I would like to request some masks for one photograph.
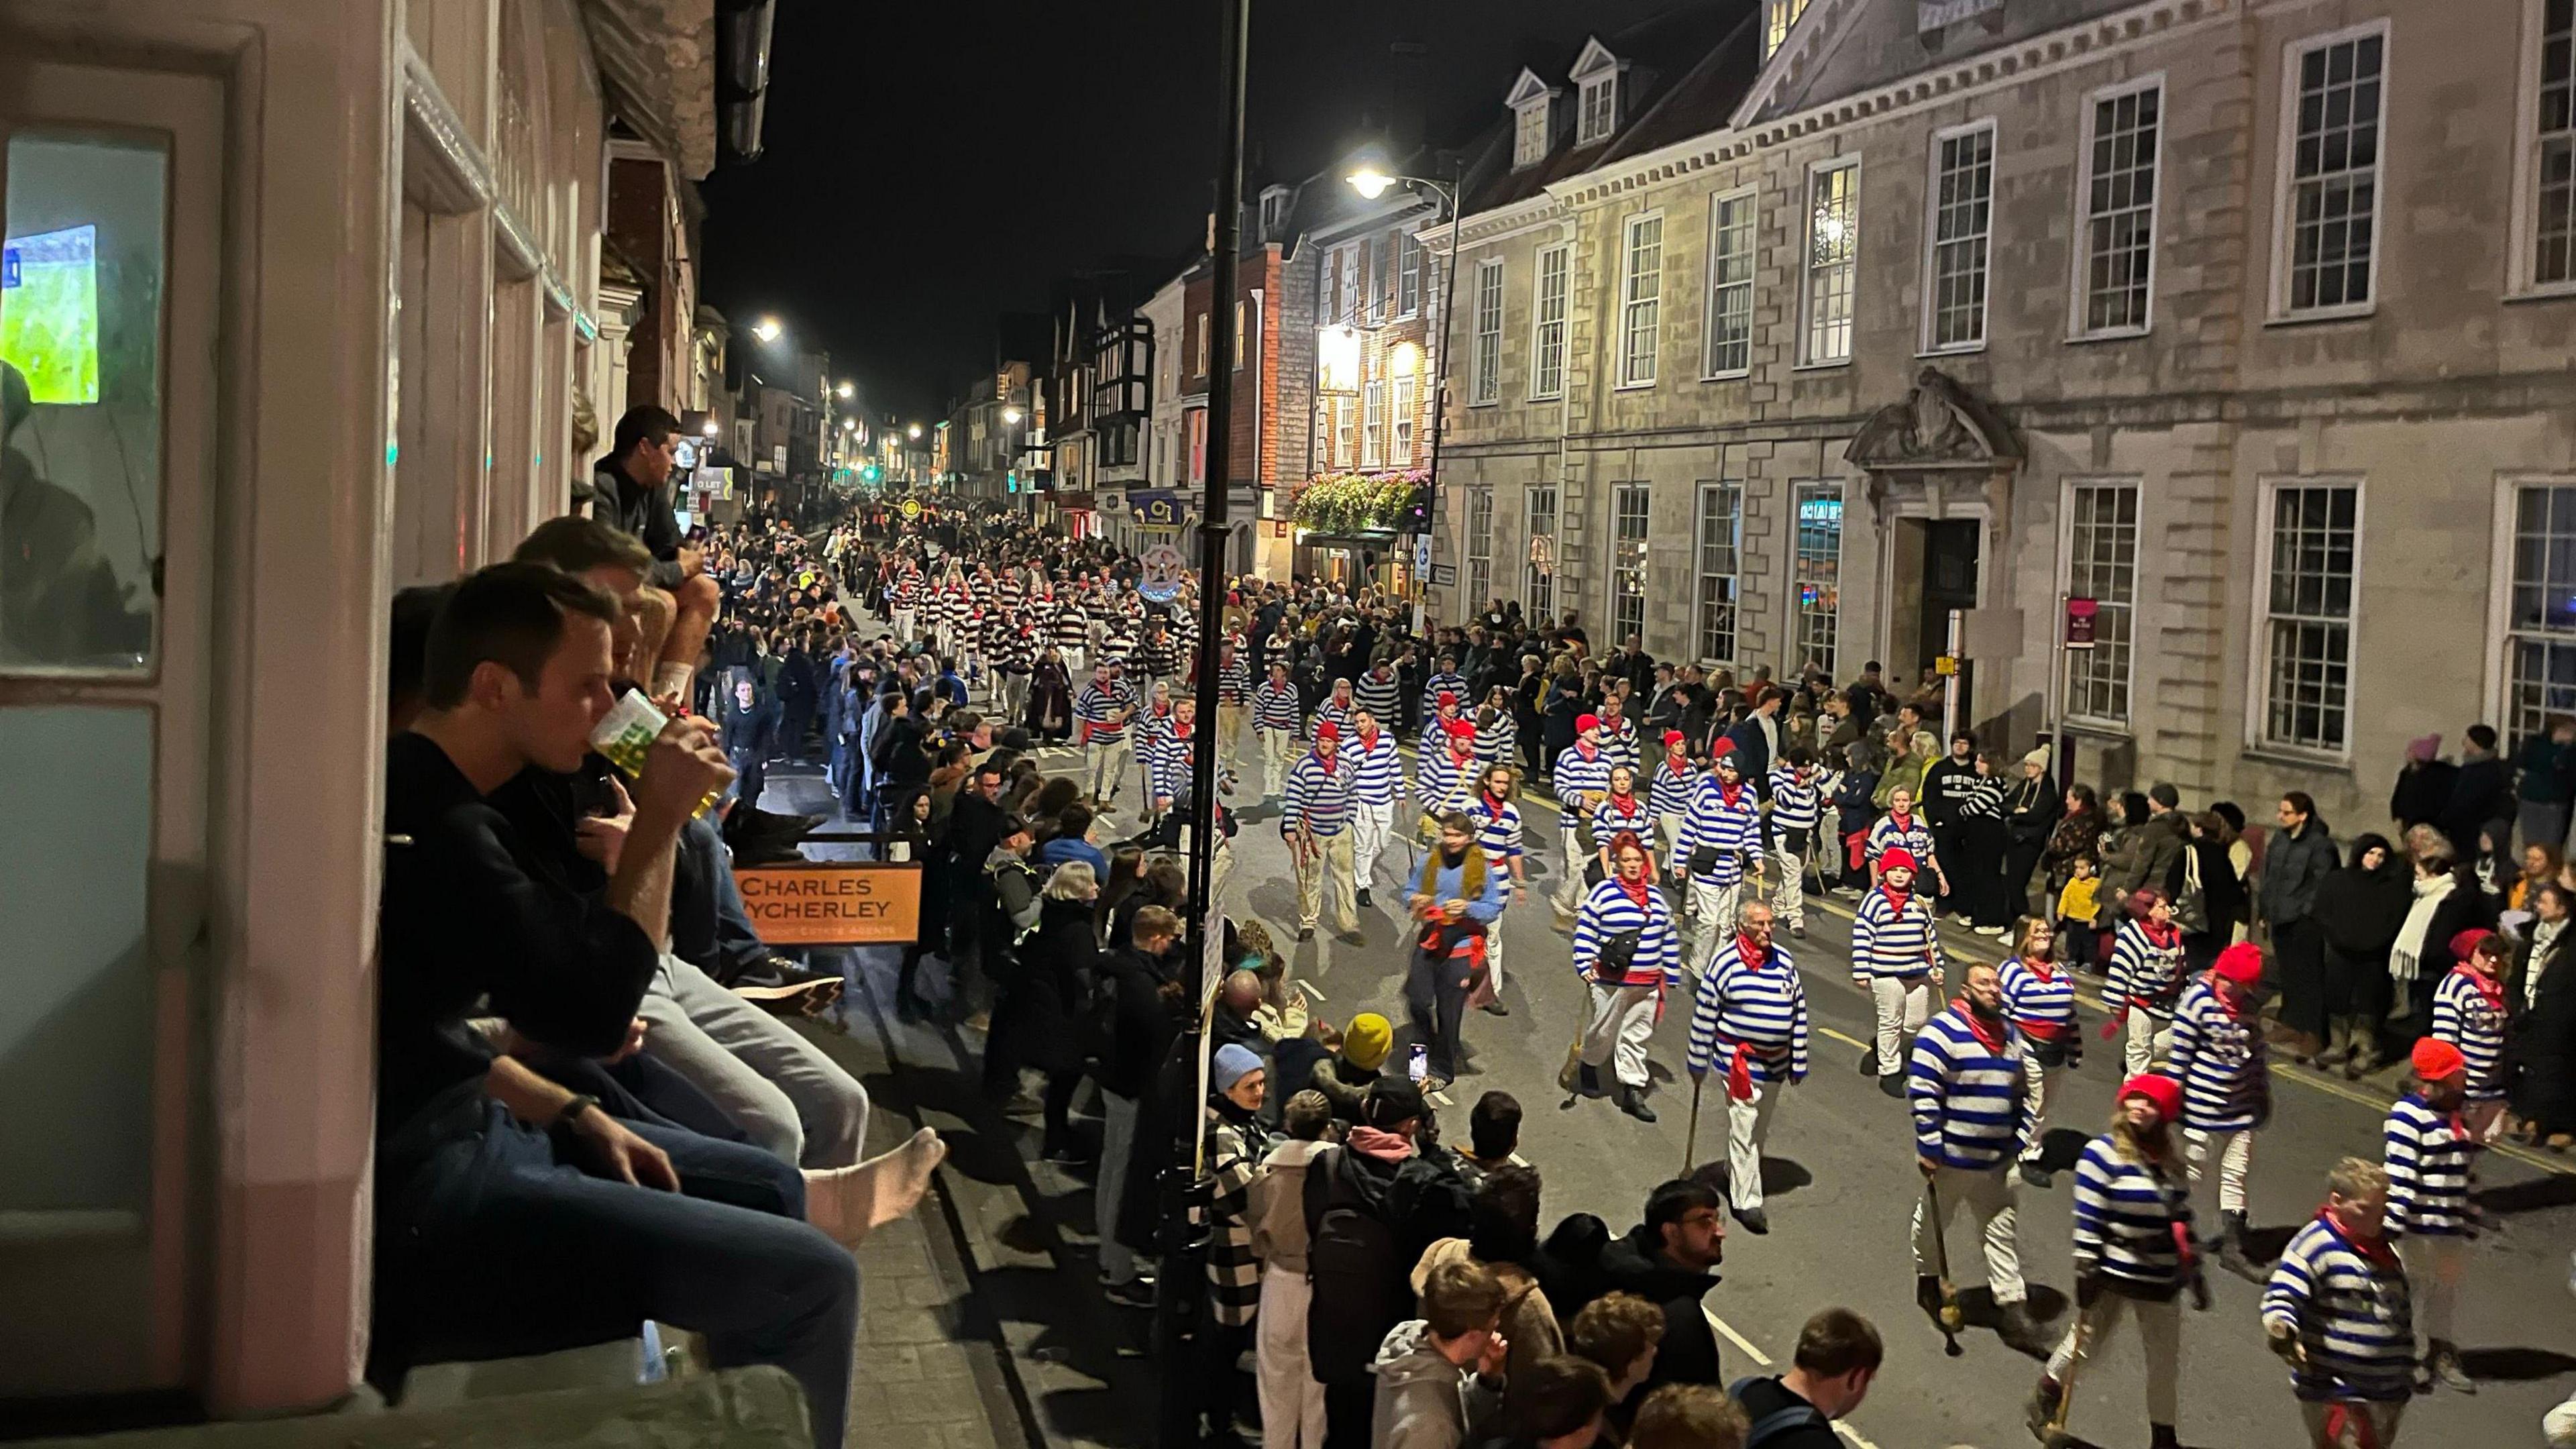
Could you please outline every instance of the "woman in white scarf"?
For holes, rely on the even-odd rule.
[[[2458,885],[2445,845],[2430,851],[2414,851],[2413,899],[2389,958],[2389,974],[2394,984],[2392,1017],[2404,1017],[2411,1001],[2413,983],[2426,972],[2425,959],[2427,951],[2440,952],[2445,943],[2427,938],[2439,910]],[[2431,969],[2437,973],[2448,963],[2436,962]],[[2408,844],[2412,851],[2415,831],[2410,831]]]

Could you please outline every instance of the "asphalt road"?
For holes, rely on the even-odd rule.
[[[1731,1226],[1722,1283],[1705,1301],[1727,1347],[1727,1373],[1781,1370],[1805,1316],[1830,1303],[1855,1308],[1882,1328],[1890,1357],[1868,1401],[1842,1428],[1859,1449],[2029,1444],[2020,1409],[2038,1368],[1980,1324],[1989,1306],[1971,1290],[1963,1358],[1945,1358],[1940,1335],[1914,1304],[1908,1220],[1920,1191],[1906,1109],[1854,1070],[1869,1028],[1868,1003],[1847,974],[1847,908],[1810,897],[1805,941],[1779,937],[1804,973],[1812,1022],[1812,1072],[1778,1110],[1764,1167],[1771,1233],[1758,1237]],[[1540,796],[1523,801],[1535,872],[1529,899],[1504,915],[1507,1017],[1468,1014],[1468,1060],[1440,1106],[1446,1133],[1463,1140],[1467,1104],[1492,1087],[1512,1091],[1526,1110],[1521,1153],[1544,1177],[1543,1225],[1578,1209],[1601,1215],[1616,1233],[1634,1224],[1647,1191],[1682,1168],[1691,1090],[1684,1070],[1688,1001],[1674,997],[1651,1047],[1655,1124],[1628,1119],[1608,1100],[1568,1101],[1553,1080],[1583,1013],[1584,992],[1544,898],[1556,867],[1554,808]],[[2480,1392],[2421,1397],[2408,1412],[2404,1442],[2536,1446],[2540,1415],[2576,1387],[2576,1300],[2569,1297],[2570,1253],[2576,1234],[2576,1161],[2516,1150],[2486,1157],[2482,1189],[2506,1227],[2477,1244],[2459,1310],[2458,1336]],[[1273,803],[1235,797],[1243,822],[1225,910],[1271,923],[1315,1009],[1338,1022],[1372,1009],[1398,1024],[1397,1062],[1410,1043],[1402,1000],[1402,842],[1392,844],[1376,876],[1376,907],[1362,909],[1363,948],[1324,932],[1296,945],[1293,885]],[[2256,1312],[2261,1289],[2212,1266],[2213,1310],[2184,1316],[2182,1440],[2192,1446],[2262,1449],[2305,1443],[2283,1368],[2264,1348]],[[2275,1117],[2256,1140],[2250,1216],[2275,1245],[2316,1211],[2328,1166],[2347,1153],[2377,1158],[2389,1086],[2354,1084],[2286,1064],[2275,1067]],[[2019,1236],[2034,1316],[2061,1330],[2070,1311],[2070,1172],[2060,1170],[2053,1190],[2021,1188]],[[2146,1445],[2142,1363],[2126,1330],[2085,1371],[2071,1427],[2101,1449]],[[2099,1039],[2052,1107],[2051,1160],[2062,1168],[2107,1119],[2120,1065],[2117,1045]],[[1951,1261],[1964,1286],[1982,1278],[1965,1215],[1953,1227]],[[1723,1115],[1711,1097],[1693,1159],[1723,1158]],[[1998,959],[1995,941],[1950,931],[1951,960]],[[1043,756],[1050,773],[1070,773],[1079,758],[1070,749]],[[2216,1220],[2214,1173],[2196,1203],[2205,1223]],[[801,804],[820,787],[772,775]],[[1133,818],[1113,815],[1098,834],[1129,834]],[[2098,997],[2084,1013],[2098,1027]]]

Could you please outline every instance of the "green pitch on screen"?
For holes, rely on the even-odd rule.
[[[28,381],[33,401],[42,404],[95,404],[99,399],[99,327],[95,257],[96,227],[86,226],[10,240],[0,252],[0,359],[18,368]]]

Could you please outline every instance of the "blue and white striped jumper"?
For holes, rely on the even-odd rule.
[[[1854,980],[1866,989],[1874,978],[1892,977],[1910,980],[1923,976],[1941,962],[1936,925],[1927,900],[1920,891],[1908,891],[1901,907],[1884,887],[1870,890],[1855,913],[1851,936],[1851,963]]]
[[[1252,696],[1253,688],[1249,667],[1244,659],[1238,657],[1228,663],[1221,663],[1218,670],[1218,692],[1220,705],[1239,707],[1248,704]]]
[[[1508,799],[1497,801],[1480,790],[1476,792],[1465,807],[1467,815],[1476,822],[1478,843],[1486,850],[1490,864],[1501,866],[1523,855],[1522,818],[1515,804]]]
[[[2430,1034],[2460,1049],[2467,1062],[2467,1094],[2470,1101],[2489,1102],[2502,1100],[2508,1094],[2503,1050],[2507,1014],[2501,982],[2489,982],[2467,966],[2456,967],[2443,977],[2435,988]]]
[[[1436,814],[1463,807],[1467,796],[1475,792],[1478,766],[1471,755],[1464,763],[1457,761],[1444,741],[1431,740],[1418,752],[1415,767],[1414,792],[1424,814]]]
[[[1589,758],[1584,755],[1580,742],[1559,752],[1553,768],[1552,778],[1553,789],[1569,820],[1583,808],[1582,795],[1586,791],[1606,793],[1609,787],[1609,774],[1612,762],[1606,754],[1596,749]]]
[[[1687,1057],[1688,1069],[1695,1075],[1712,1069],[1728,1071],[1736,1046],[1745,1046],[1747,1073],[1754,1082],[1767,1084],[1803,1078],[1808,1069],[1809,1016],[1802,981],[1787,953],[1774,945],[1764,960],[1748,965],[1741,955],[1741,939],[1731,929],[1702,974],[1692,1014]]]
[[[1353,716],[1358,708],[1356,701],[1344,702],[1329,694],[1318,706],[1308,722],[1309,732],[1328,721],[1335,725],[1345,740],[1354,732]]]
[[[1821,793],[1817,779],[1790,766],[1780,765],[1769,773],[1768,784],[1771,807],[1771,824],[1775,830],[1799,830],[1812,832],[1818,824],[1821,811]]]
[[[2385,1231],[2388,1236],[2459,1237],[2469,1229],[2469,1169],[2478,1148],[2459,1114],[2434,1109],[2417,1091],[2395,1101],[2383,1127],[2384,1167],[2389,1181]]]
[[[1088,742],[1113,745],[1125,739],[1131,721],[1117,719],[1118,712],[1132,707],[1132,701],[1122,683],[1113,682],[1106,686],[1095,681],[1085,686],[1075,704],[1075,717],[1089,724]]]
[[[1175,737],[1157,752],[1151,763],[1151,796],[1153,801],[1177,801],[1187,789],[1194,756],[1194,741]]]
[[[1252,697],[1253,722],[1257,729],[1286,731],[1293,735],[1300,732],[1302,713],[1298,690],[1293,682],[1265,681],[1254,690]]]
[[[1659,890],[1648,887],[1644,909],[1616,879],[1608,879],[1591,889],[1576,915],[1570,964],[1587,981],[1592,981],[1592,969],[1606,940],[1627,930],[1639,930],[1640,938],[1625,979],[1632,985],[1655,984],[1658,993],[1678,983],[1681,960],[1681,942],[1669,908]]]
[[[1590,820],[1590,839],[1596,849],[1607,849],[1620,833],[1635,834],[1651,859],[1654,851],[1654,819],[1643,799],[1633,793],[1624,799],[1613,794]]]
[[[1350,762],[1354,770],[1356,799],[1361,803],[1374,806],[1392,804],[1400,784],[1401,764],[1393,732],[1380,728],[1372,746],[1355,731],[1344,735],[1339,748],[1339,756]]]
[[[1683,815],[1687,813],[1696,795],[1702,773],[1686,759],[1678,771],[1668,756],[1658,763],[1644,787],[1649,811],[1658,817]]]
[[[2168,1301],[2186,1282],[2186,1268],[2174,1228],[2179,1223],[2187,1232],[2194,1219],[2188,1179],[2175,1163],[2135,1160],[2123,1155],[2115,1137],[2107,1133],[2090,1141],[2078,1159],[2073,1192],[2073,1262],[2076,1277],[2097,1276],[2112,1292],[2152,1301]]]
[[[1482,765],[1511,762],[1516,758],[1517,723],[1508,709],[1494,709],[1490,720],[1485,719],[1483,711],[1478,712],[1473,748],[1475,757]]]
[[[1292,834],[1302,824],[1309,835],[1322,839],[1340,835],[1351,827],[1357,805],[1354,770],[1347,758],[1338,754],[1330,766],[1311,751],[1300,757],[1287,773],[1281,817],[1283,835]]]
[[[1400,725],[1401,684],[1390,670],[1382,679],[1373,667],[1356,681],[1354,689],[1355,703],[1378,720],[1382,728],[1392,731]]]
[[[2371,1253],[2353,1246],[2323,1212],[2292,1237],[2269,1277],[2260,1312],[2268,1333],[2276,1324],[2295,1331],[2305,1350],[2305,1361],[2291,1370],[2294,1393],[2303,1401],[2359,1400],[2390,1403],[2410,1400],[2415,1350],[2411,1289],[2394,1253],[2383,1245]]]
[[[2204,1132],[2246,1131],[2261,1126],[2269,1111],[2269,1082],[2261,1024],[2230,1012],[2209,980],[2199,979],[2185,989],[2176,1010],[2167,1074],[2179,1080],[2184,1090],[2182,1125]]]
[[[2114,1006],[2124,1011],[2130,1005],[2141,1005],[2153,1015],[2163,1019],[2173,1014],[2182,984],[2186,958],[2180,932],[2175,930],[2169,944],[2161,945],[2151,939],[2143,922],[2133,917],[2122,921],[2116,932],[2106,992]]]
[[[1438,698],[1443,693],[1454,694],[1461,710],[1465,709],[1469,701],[1468,684],[1464,677],[1451,670],[1432,673],[1425,681],[1420,700],[1423,739],[1431,743],[1434,733],[1433,722],[1436,718]]]
[[[1668,868],[1676,872],[1687,872],[1694,885],[1721,890],[1733,887],[1743,879],[1747,857],[1761,850],[1761,825],[1758,796],[1749,783],[1738,782],[1732,803],[1715,771],[1702,775],[1675,841]],[[1715,861],[1705,870],[1692,869],[1692,858],[1702,847],[1715,852]],[[1720,923],[1723,929],[1732,930],[1733,921]]]
[[[2021,1044],[2006,1022],[1996,1022],[2000,1049],[1991,1048],[1977,1038],[1960,1005],[1933,1017],[1916,1035],[1907,1070],[1907,1095],[1913,1115],[1917,1154],[1946,1167],[1973,1172],[1985,1171],[2017,1158],[2025,1144]]]
[[[1874,868],[1889,848],[1903,848],[1913,857],[1918,877],[1929,876],[1938,864],[1930,831],[1923,817],[1917,813],[1901,818],[1892,813],[1880,817],[1869,829],[1866,844],[1866,859]]]
[[[1999,970],[2006,1014],[2028,1036],[2062,1041],[2071,1039],[2077,1032],[2075,982],[2070,970],[2053,963],[2046,975],[2017,956],[2006,961]]]
[[[1634,721],[1623,718],[1614,723],[1604,719],[1601,730],[1601,749],[1613,765],[1625,764],[1635,770],[1642,761],[1640,737]]]

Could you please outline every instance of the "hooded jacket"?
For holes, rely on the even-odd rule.
[[[1505,1381],[1513,1381],[1539,1361],[1565,1352],[1562,1330],[1547,1295],[1529,1269],[1517,1263],[1505,1261],[1486,1264],[1501,1281],[1507,1298],[1499,1329],[1508,1342]],[[1433,1241],[1409,1275],[1415,1295],[1420,1296],[1433,1269],[1450,1262],[1477,1262],[1468,1239],[1451,1237]]]
[[[1254,1182],[1246,1216],[1251,1228],[1251,1247],[1265,1267],[1304,1276],[1308,1262],[1308,1238],[1303,1206],[1304,1184],[1307,1170],[1316,1157],[1334,1144],[1289,1138],[1276,1142],[1265,1159],[1261,1176]]]
[[[1425,1319],[1400,1322],[1383,1338],[1371,1369],[1376,1376],[1375,1407],[1372,1423],[1372,1449],[1457,1449],[1492,1420],[1502,1403],[1501,1385],[1452,1363],[1433,1346]]]

